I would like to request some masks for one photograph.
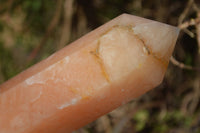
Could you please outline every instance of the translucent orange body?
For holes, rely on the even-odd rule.
[[[163,78],[178,35],[178,30],[174,27],[149,20],[125,14],[114,19],[106,24],[95,30],[44,60],[11,79],[0,86],[0,133],[62,133],[71,132],[87,124],[123,104],[141,95],[160,84]]]

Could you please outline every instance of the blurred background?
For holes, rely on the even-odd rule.
[[[73,133],[200,133],[200,1],[190,0],[0,0],[0,84],[27,68],[45,58],[80,37],[117,16],[123,13],[127,13],[151,19],[180,27],[181,31],[176,47],[163,83],[158,87],[137,99],[128,103]]]

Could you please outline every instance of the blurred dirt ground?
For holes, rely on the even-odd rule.
[[[115,17],[123,13],[127,13],[155,20],[177,26],[182,29],[170,64],[163,83],[158,87],[137,99],[128,103],[79,130],[73,133],[200,133],[200,1],[190,0],[0,0],[0,84],[32,65],[47,57],[56,51],[85,34]]]

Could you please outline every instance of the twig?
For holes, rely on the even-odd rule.
[[[170,59],[171,63],[175,65],[176,66],[177,66],[182,69],[193,70],[194,68],[190,66],[184,64],[178,61],[172,56]]]
[[[197,24],[198,23],[200,23],[200,20],[196,18],[197,19],[192,19],[183,23],[177,26],[181,29],[185,29],[189,27],[189,26],[193,26]]]
[[[198,49],[198,53],[200,54],[200,11],[198,12],[197,13],[197,21],[198,19],[199,23],[196,23],[196,31],[197,35]]]
[[[195,36],[195,34],[189,30],[188,29],[184,29],[182,30],[192,38],[196,37]]]
[[[194,91],[193,102],[191,104],[190,109],[192,113],[194,112],[198,105],[200,96],[200,89],[199,91],[200,87],[200,73],[197,73],[196,78],[194,82]],[[200,67],[200,23],[196,23],[196,32],[197,36],[195,37],[197,37],[198,49],[198,53],[196,59],[196,66],[199,67]],[[200,22],[200,11],[199,9],[195,10],[197,11],[197,18]]]
[[[68,42],[70,38],[71,25],[72,21],[73,10],[73,6],[74,0],[65,0],[64,5],[64,24],[63,22],[64,26],[63,27],[61,36],[60,41],[58,45],[58,49],[59,49],[65,46]]]
[[[183,21],[187,15],[190,10],[190,9],[192,6],[194,2],[194,0],[188,0],[187,6],[186,7],[180,16],[178,20],[178,24],[180,25]]]
[[[185,114],[189,113],[191,114],[195,112],[195,110],[198,106],[200,95],[200,89],[199,91],[200,83],[198,75],[194,82],[194,88],[193,92],[190,93],[185,96],[183,100],[181,109],[184,114],[187,113]]]
[[[32,61],[36,56],[40,49],[41,50],[43,48],[46,42],[53,31],[58,23],[61,15],[62,7],[62,1],[64,0],[58,0],[57,2],[55,14],[50,23],[44,36],[41,40],[40,42],[34,50],[33,48],[33,50],[28,58],[28,62]]]
[[[194,81],[194,85],[192,86],[194,86],[194,90],[193,94],[192,101],[190,104],[190,108],[189,108],[191,113],[194,113],[195,109],[199,106],[198,105],[200,98],[200,79],[199,74],[198,74]]]
[[[181,112],[184,114],[188,114],[188,109],[189,103],[191,103],[193,99],[194,95],[193,93],[188,93],[185,97],[184,95],[184,99],[182,101],[181,108]]]
[[[77,13],[79,17],[78,16],[77,30],[75,34],[77,37],[81,36],[85,33],[88,32],[87,25],[87,21],[86,16],[83,9],[81,8],[83,7],[79,7],[79,10],[77,10]]]
[[[193,9],[197,12],[199,12],[200,10],[200,9],[196,4],[194,1],[193,5]]]
[[[178,20],[178,27],[181,29],[192,38],[196,37],[195,36],[194,33],[187,29],[189,26],[196,25],[196,23],[199,23],[195,21],[197,21],[198,20],[192,19],[189,21],[187,21],[183,23],[184,18],[185,19],[191,8],[192,7],[193,7],[195,3],[194,4],[194,0],[188,0],[187,6],[186,7],[180,16]]]

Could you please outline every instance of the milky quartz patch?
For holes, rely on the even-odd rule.
[[[173,37],[177,37],[178,33],[179,33],[179,29],[177,29],[174,31],[171,30],[168,25],[160,23],[154,22],[149,22],[151,23],[147,23],[136,25],[138,26],[133,27],[134,33],[140,37],[151,51],[151,52],[156,54],[157,56],[161,58],[165,58],[167,59],[171,56],[171,52],[169,51],[172,51],[174,47],[175,46],[170,44],[175,44],[173,43],[177,40]],[[162,38],[163,38],[163,40],[159,39]]]
[[[133,69],[137,69],[141,67],[144,63],[145,59],[147,58],[147,54],[143,51],[143,42],[134,35],[134,33],[129,26],[116,26],[111,29],[99,39],[99,50],[100,58],[102,59],[105,66],[106,71],[108,71],[108,74],[112,80],[117,80],[129,74]],[[136,59],[132,60],[131,59],[135,57],[137,57]]]
[[[69,133],[91,122],[101,116],[109,112],[123,104],[135,98],[140,96],[158,85],[162,82],[164,75],[178,35],[178,28],[150,20],[126,14],[123,14],[91,32],[57,52],[48,58],[21,73],[0,86],[0,132],[5,133]]]

